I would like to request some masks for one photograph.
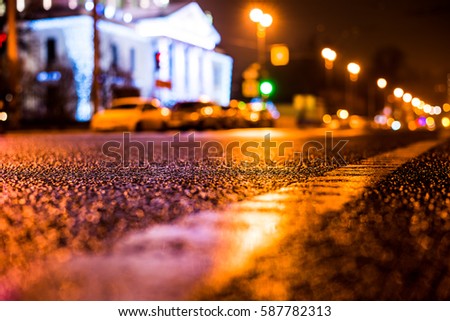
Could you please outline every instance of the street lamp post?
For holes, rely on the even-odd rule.
[[[265,77],[266,49],[266,29],[272,25],[273,19],[271,15],[267,13],[264,13],[260,8],[255,8],[250,11],[250,17],[251,21],[255,22],[257,26],[256,34],[257,40],[258,62],[260,66],[260,73],[262,77]]]
[[[377,96],[375,91],[373,90],[375,89],[372,83],[370,81],[369,86],[369,97],[368,112],[368,116],[369,118],[375,115],[377,104]],[[381,94],[382,102],[382,107],[384,107],[386,103],[386,99],[384,90],[387,86],[387,80],[384,78],[378,78],[376,82],[377,87]]]
[[[347,71],[349,72],[349,76],[350,82],[348,87],[347,100],[346,104],[349,109],[354,108],[354,83],[358,80],[358,76],[360,72],[361,68],[360,67],[357,63],[352,62],[347,65]]]
[[[334,61],[336,60],[337,56],[336,52],[333,50],[329,48],[324,48],[321,52],[321,54],[324,60],[325,64],[325,100],[329,103],[330,103],[331,97],[331,93],[330,93],[332,85],[333,80],[332,82],[333,74],[332,76]]]

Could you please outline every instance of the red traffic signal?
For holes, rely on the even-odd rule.
[[[0,48],[2,48],[6,42],[7,38],[7,34],[5,33],[0,33]]]

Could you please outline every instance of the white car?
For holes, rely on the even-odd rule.
[[[90,126],[92,130],[97,131],[123,130],[128,131],[159,130],[163,130],[166,129],[171,113],[170,109],[161,106],[159,100],[155,99],[148,99],[137,97],[130,97],[128,98],[119,98],[112,101],[111,107],[101,111],[93,115]]]

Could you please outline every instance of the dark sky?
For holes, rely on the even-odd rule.
[[[221,45],[235,60],[235,73],[241,73],[244,68],[256,59],[256,44],[255,25],[248,19],[248,11],[256,5],[274,16],[274,24],[268,29],[267,44],[286,43],[289,47],[294,58],[314,54],[311,50],[311,42],[329,44],[338,52],[337,68],[344,68],[349,61],[355,60],[361,63],[363,73],[373,61],[374,54],[382,47],[396,47],[402,51],[405,57],[404,64],[419,73],[426,73],[435,81],[430,87],[446,81],[445,76],[450,70],[450,0],[280,0],[253,1],[249,0],[197,0],[203,9],[211,11],[214,18],[214,24],[223,37]]]

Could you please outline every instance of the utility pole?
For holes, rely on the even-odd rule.
[[[21,110],[20,111],[19,94],[20,90],[19,77],[19,62],[17,33],[16,10],[16,0],[8,0],[7,5],[7,24],[8,28],[7,45],[7,60],[8,78],[10,95],[7,99],[9,105],[10,119],[10,125],[13,129],[19,127]]]
[[[98,25],[97,27],[99,17],[98,15],[97,8],[98,0],[93,0],[94,7],[92,11],[93,13],[93,31],[94,53],[94,64],[92,82],[91,94],[91,98],[93,105],[94,113],[98,112],[99,108],[99,84],[100,68],[99,64],[100,60],[100,41],[98,31]]]

